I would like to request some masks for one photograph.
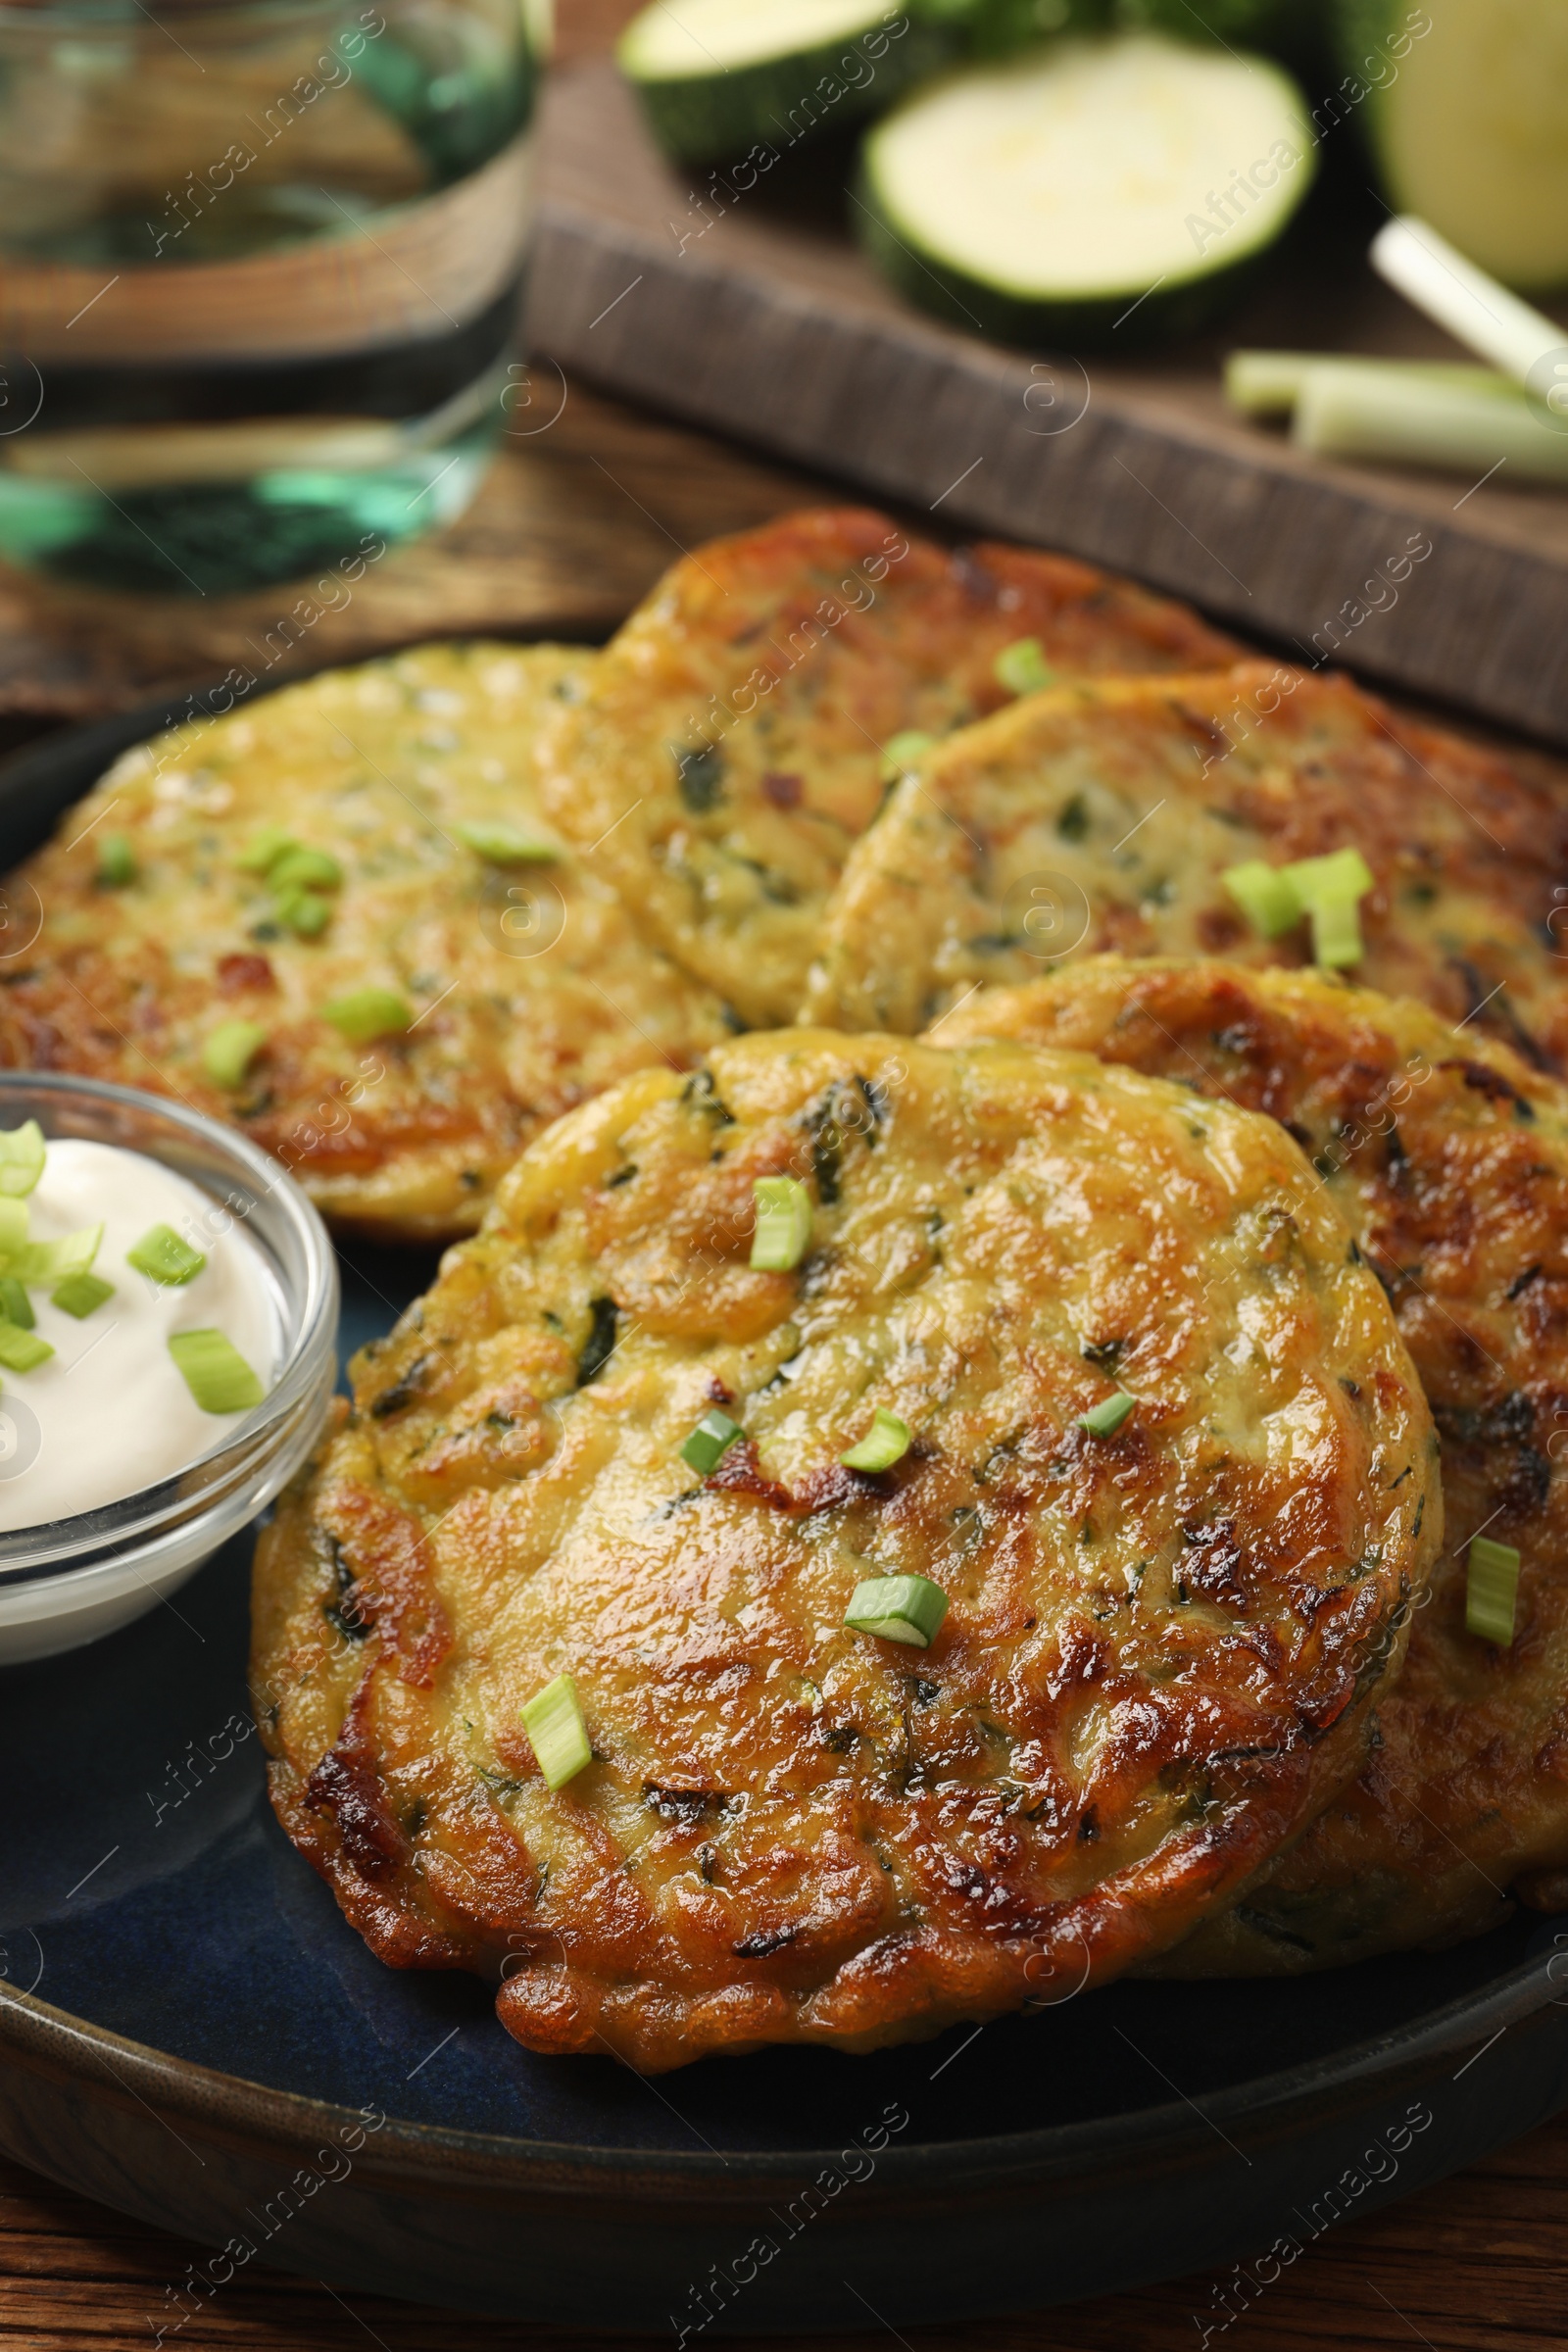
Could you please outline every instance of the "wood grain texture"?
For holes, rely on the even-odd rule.
[[[1329,2231],[1225,2327],[1226,2277],[1198,2276],[1088,2304],[965,2327],[919,2330],[912,2352],[1200,2352],[1204,2325],[1223,2352],[1367,2352],[1424,2343],[1433,2352],[1543,2352],[1568,2343],[1568,2123],[1564,2118],[1414,2200]],[[33,2352],[145,2352],[164,2323],[165,2342],[194,2352],[231,2347],[287,2347],[287,2352],[333,2352],[371,2341],[391,2352],[636,2352],[661,2339],[586,2334],[416,2307],[356,2294],[346,2300],[317,2280],[252,2269],[207,2298],[174,2297],[201,2250],[117,2215],[0,2159],[0,2346]],[[864,2334],[765,2338],[779,2352],[871,2352],[909,2340],[868,2318]],[[710,2352],[742,2338],[702,2338]]]
[[[546,105],[542,215],[527,310],[531,343],[602,384],[808,464],[825,466],[951,522],[1040,541],[1131,571],[1290,650],[1343,631],[1347,606],[1414,533],[1433,547],[1396,603],[1348,631],[1343,657],[1380,679],[1568,742],[1568,495],[1495,481],[1470,489],[1446,477],[1331,464],[1298,454],[1280,435],[1230,418],[1219,400],[1218,356],[1235,342],[1451,356],[1451,347],[1372,277],[1359,257],[1364,225],[1329,252],[1318,270],[1293,260],[1223,336],[1155,361],[1039,364],[915,315],[872,273],[844,232],[850,155],[836,144],[800,151],[749,192],[668,166],[652,146],[633,99],[608,61],[590,60],[557,75]]]

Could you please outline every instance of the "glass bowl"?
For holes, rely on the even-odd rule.
[[[269,1396],[209,1451],[175,1474],[112,1503],[38,1526],[0,1533],[0,1663],[42,1657],[94,1641],[137,1617],[174,1590],[273,1498],[305,1461],[319,1435],[335,1381],[339,1292],[336,1260],[322,1219],[284,1169],[243,1136],[176,1102],[117,1085],[74,1076],[0,1071],[0,1128],[35,1119],[48,1139],[81,1138],[135,1151],[167,1167],[209,1197],[214,1238],[242,1220],[270,1281],[282,1338],[279,1370]],[[0,1478],[16,1440],[0,1394]]]

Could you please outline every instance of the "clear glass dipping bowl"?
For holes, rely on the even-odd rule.
[[[269,1274],[282,1336],[280,1367],[269,1396],[210,1452],[158,1484],[72,1518],[0,1534],[0,1664],[50,1655],[103,1637],[163,1600],[271,1500],[306,1460],[322,1427],[335,1381],[339,1290],[336,1257],[318,1213],[281,1166],[240,1135],[176,1102],[108,1083],[66,1075],[0,1072],[0,1127],[11,1129],[33,1117],[49,1139],[83,1138],[138,1152],[193,1184],[212,1200],[215,1235],[241,1220]],[[0,1398],[0,1478],[11,1431]]]

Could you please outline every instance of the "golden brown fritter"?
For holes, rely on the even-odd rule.
[[[459,828],[498,824],[547,842],[533,785],[532,747],[543,712],[584,692],[597,657],[583,649],[477,643],[429,647],[311,679],[128,753],[6,887],[19,923],[37,922],[36,937],[0,969],[0,1064],[75,1070],[168,1093],[235,1123],[288,1164],[334,1222],[397,1238],[444,1239],[474,1229],[500,1173],[539,1127],[656,1056],[686,1068],[727,1028],[719,1003],[641,938],[595,862],[559,839],[546,861],[504,865],[474,854]],[[269,825],[341,866],[341,884],[307,889],[306,919],[327,919],[307,937],[281,919],[282,892],[239,861]],[[324,1005],[371,987],[388,991],[406,1005],[410,1033],[353,1040],[321,1017]],[[203,1068],[203,1047],[218,1027],[251,1021],[267,1039],[239,1084],[220,1086]],[[106,843],[127,848],[135,876],[117,888],[99,878]]]
[[[1424,1008],[1304,973],[1253,972],[1219,963],[1129,963],[1099,957],[1030,987],[982,994],[949,1016],[937,1034],[957,1044],[990,1034],[1089,1051],[1278,1117],[1300,1142],[1388,1290],[1441,1432],[1447,1546],[1415,1621],[1402,1678],[1377,1700],[1379,1742],[1364,1774],[1232,1912],[1206,1926],[1165,1964],[1168,1974],[1287,1973],[1478,1933],[1503,1917],[1511,1885],[1552,1909],[1568,1900],[1568,1506],[1558,1463],[1568,1446],[1568,1092],[1470,1027],[1456,1033]],[[1468,1540],[1480,1530],[1522,1554],[1514,1641],[1500,1648],[1464,1630]]]
[[[856,838],[871,820],[883,793],[883,747],[906,730],[942,735],[1008,700],[992,667],[1004,646],[1033,637],[1061,675],[1190,669],[1240,660],[1240,649],[1181,607],[1061,556],[994,544],[952,553],[906,534],[884,515],[854,509],[803,512],[703,549],[675,565],[617,635],[597,671],[592,693],[558,722],[541,762],[550,816],[572,841],[599,844],[598,860],[670,954],[760,1027],[796,1018],[822,910]]]
[[[873,2048],[1106,1977],[1170,1943],[1251,1877],[1360,1761],[1367,1700],[1398,1663],[1406,1602],[1423,1589],[1441,1519],[1434,1431],[1382,1291],[1283,1128],[1093,1058],[1001,1045],[959,1053],[800,1030],[735,1041],[687,1081],[651,1070],[558,1123],[506,1177],[482,1235],[449,1252],[436,1288],[354,1366],[355,1409],[261,1541],[254,1664],[278,1816],[375,1950],[392,1963],[500,1971],[502,2021],[539,2051],[609,2050],[646,2070],[780,2040]],[[845,1628],[856,1584],[878,1573],[922,1575],[948,1596],[947,1619],[926,1650]],[[564,1670],[575,1678],[595,1760],[550,1794],[518,1713]],[[808,1187],[812,1235],[796,1270],[752,1271],[753,1182],[784,1173]],[[842,1465],[879,1405],[908,1424],[908,1453],[879,1475]],[[744,1429],[706,1479],[686,1467],[681,1443],[715,1403]],[[1138,1401],[1112,1436],[1079,1422],[1122,1385]]]
[[[1368,986],[1413,997],[1514,1044],[1540,1066],[1568,1067],[1568,803],[1489,753],[1400,718],[1348,683],[1257,664],[1202,679],[1111,681],[1034,695],[933,752],[916,780],[902,785],[853,855],[825,923],[807,1014],[842,1027],[917,1031],[980,982],[1020,984],[1076,954],[1224,956],[1247,963],[1298,965],[1309,952],[1305,925],[1273,942],[1256,936],[1219,879],[1225,868],[1258,858],[1273,865],[1355,844],[1378,884],[1360,909],[1366,955],[1355,975]]]

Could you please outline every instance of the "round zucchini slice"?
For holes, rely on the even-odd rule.
[[[1142,32],[1094,40],[1066,39],[999,66],[958,70],[916,93],[867,134],[857,227],[876,264],[912,300],[955,323],[1029,347],[1126,349],[1194,330],[1222,313],[1252,276],[1301,202],[1313,174],[1314,144],[1305,102],[1292,77],[1271,62]]]
[[[1179,38],[1262,49],[1288,58],[1300,53],[1315,31],[1322,0],[1203,0],[1200,11],[1188,0],[956,0],[975,56],[1000,57],[1057,33],[1151,29],[1167,31]]]
[[[1356,114],[1365,126],[1387,195],[1396,210],[1419,215],[1479,266],[1523,290],[1548,290],[1568,282],[1568,15],[1562,0],[1446,0],[1442,9],[1410,9],[1404,0],[1339,0],[1337,27],[1344,78],[1327,105],[1340,115]]]
[[[669,153],[686,161],[736,159],[760,144],[774,157],[812,135],[884,107],[913,79],[952,58],[956,35],[878,0],[655,0],[629,24],[616,48],[617,63],[638,93],[655,134]]]

